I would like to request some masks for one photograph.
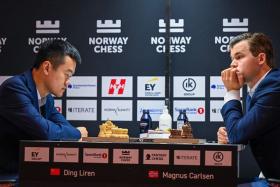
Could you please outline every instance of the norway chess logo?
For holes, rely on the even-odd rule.
[[[60,32],[59,27],[60,29],[60,22],[59,20],[55,20],[52,24],[52,21],[50,20],[46,20],[42,22],[43,21],[37,20],[36,21],[36,34],[59,34]]]
[[[121,20],[117,19],[118,20],[97,20],[96,23],[96,33],[101,36],[95,37],[89,37],[89,45],[93,45],[94,53],[122,53],[123,51],[124,46],[127,45],[128,37],[119,37],[119,35],[122,31],[121,26],[123,25],[122,24]]]
[[[96,26],[97,24],[97,31],[95,32],[100,33],[121,33],[121,20],[117,20],[116,19],[115,24],[113,20],[104,20],[104,22],[101,20],[97,20]]]
[[[60,34],[60,28],[61,24],[60,20],[36,20],[35,23],[35,31],[36,37],[29,37],[28,40],[28,45],[33,46],[33,51],[34,53],[38,53],[39,46],[44,42],[48,40],[61,40],[65,41],[68,39],[65,37],[61,37],[56,35],[59,34]]]
[[[243,18],[243,21],[241,21],[241,20],[237,18],[232,18],[229,22],[229,19],[225,18],[223,18],[223,32],[248,32],[248,18]]]
[[[124,92],[125,87],[126,79],[121,79],[119,80],[115,79],[111,79],[111,80],[108,93],[110,95],[112,95],[116,93],[119,95],[122,95]]]
[[[190,44],[191,36],[182,36],[182,33],[184,33],[184,19],[170,19],[169,21],[170,25],[169,32],[173,34],[180,34],[180,36],[173,36],[173,35],[166,41],[166,39],[164,36],[156,37],[151,37],[151,45],[155,45],[157,53],[164,53],[167,51],[166,46],[166,42],[167,42],[169,42],[169,51],[172,53],[185,53],[186,51],[186,46]],[[160,34],[168,32],[167,31],[167,24],[164,19],[159,19],[158,23],[158,27],[159,27],[158,31]]]
[[[7,38],[1,38],[0,36],[0,53],[1,53],[3,48],[2,47],[6,45]]]
[[[184,31],[184,19],[179,19],[177,23],[175,19],[170,19],[170,33],[183,33]],[[165,19],[159,19],[159,33],[166,33],[166,24],[164,20]]]
[[[215,36],[214,40],[216,45],[220,45],[220,51],[223,52],[229,52],[229,44],[231,39],[235,37],[234,36],[239,34],[241,33],[248,32],[249,23],[249,19],[247,18],[242,18],[242,20],[238,18],[223,18],[222,21],[222,32],[225,33],[233,33],[232,35],[228,36]]]

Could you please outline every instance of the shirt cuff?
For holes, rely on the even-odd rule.
[[[240,102],[240,90],[230,90],[232,91],[227,91],[225,96],[224,99],[224,104],[231,100],[239,100]]]

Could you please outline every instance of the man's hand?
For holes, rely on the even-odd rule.
[[[227,90],[227,91],[236,90],[240,90],[244,84],[244,78],[242,74],[238,72],[236,68],[230,67],[230,68],[223,70],[221,73],[222,80]]]
[[[228,135],[225,127],[220,127],[218,130],[217,135],[218,143],[221,144],[227,144],[228,142]]]
[[[86,128],[84,127],[78,127],[76,128],[80,131],[81,135],[81,139],[78,141],[81,141],[83,137],[88,137],[88,132]]]

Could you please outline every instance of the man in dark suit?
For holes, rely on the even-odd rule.
[[[266,178],[280,179],[280,71],[274,68],[273,57],[273,48],[271,42],[267,36],[261,33],[245,33],[234,38],[230,43],[230,53],[232,62],[229,68],[222,71],[222,80],[227,90],[225,98],[225,103],[221,111],[226,127],[220,127],[218,131],[218,142],[222,143],[243,144],[249,144],[253,154],[262,172]],[[248,94],[246,100],[246,114],[243,113],[239,94],[241,87],[246,84],[248,88]]]
[[[34,65],[32,69],[6,80],[0,87],[0,173],[10,173],[18,171],[19,143],[20,140],[49,140],[72,139],[78,140],[82,137],[87,136],[87,130],[83,127],[74,128],[54,107],[54,100],[51,94],[61,97],[66,89],[70,78],[75,73],[76,64],[81,62],[81,58],[79,53],[76,48],[66,41],[56,40],[49,40],[42,44],[36,57]]]

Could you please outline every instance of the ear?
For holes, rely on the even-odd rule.
[[[50,71],[51,67],[51,65],[50,61],[44,61],[42,64],[43,71],[45,75],[48,75]]]
[[[266,63],[267,58],[266,60],[266,54],[264,53],[259,53],[258,56],[259,64],[261,65],[265,63]]]

